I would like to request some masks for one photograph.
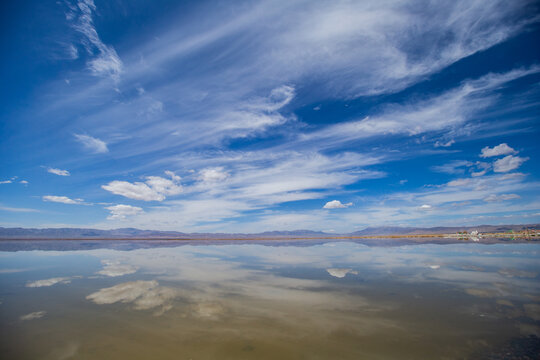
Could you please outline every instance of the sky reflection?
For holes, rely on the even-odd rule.
[[[18,338],[24,338],[46,324],[53,326],[54,332],[94,318],[95,330],[105,327],[115,328],[127,321],[136,327],[153,319],[145,331],[156,326],[170,335],[165,329],[184,332],[189,326],[203,334],[223,337],[252,336],[254,341],[276,342],[286,328],[292,339],[304,334],[306,340],[344,346],[344,358],[366,354],[354,344],[371,339],[373,351],[384,351],[377,347],[389,333],[404,347],[409,336],[425,337],[440,347],[424,344],[409,354],[411,359],[421,349],[436,356],[468,338],[459,348],[460,355],[488,350],[478,344],[488,344],[489,349],[511,338],[539,335],[540,292],[538,252],[540,246],[531,244],[497,245],[466,244],[440,245],[410,245],[398,247],[370,247],[352,242],[331,242],[309,246],[267,246],[259,244],[241,244],[144,248],[127,251],[107,249],[85,250],[0,252],[0,266],[2,331]],[[100,337],[98,332],[91,335],[82,333],[71,341],[77,344],[77,353],[84,352],[85,337],[92,344]],[[17,342],[2,341],[2,347],[20,355],[28,353],[16,347]],[[44,349],[49,345],[36,343],[35,349]],[[288,348],[283,350],[288,355],[299,354]],[[438,327],[439,335],[430,334],[434,326]],[[70,312],[78,313],[74,318],[67,318]],[[205,324],[213,323],[211,331]]]

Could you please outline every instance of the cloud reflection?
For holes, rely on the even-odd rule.
[[[37,311],[39,312],[34,312],[24,315],[23,314],[20,318],[21,321],[25,321],[42,318],[46,313],[46,311]]]
[[[46,287],[51,286],[57,284],[67,284],[71,282],[71,278],[69,277],[56,277],[58,278],[53,278],[41,280],[33,281],[35,282],[30,282],[26,284],[26,287]]]
[[[111,287],[102,289],[87,296],[86,299],[90,300],[97,304],[112,304],[117,302],[128,303],[133,303],[136,310],[144,310],[156,308],[161,308],[156,311],[156,315],[160,315],[173,307],[170,303],[178,294],[175,289],[160,286],[156,280],[151,281],[137,281],[121,283]]]

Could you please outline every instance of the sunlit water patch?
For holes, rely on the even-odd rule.
[[[508,354],[520,359],[538,354],[540,332],[540,244],[494,244],[411,245],[387,247],[368,246],[353,242],[300,242],[204,244],[130,242],[102,248],[59,241],[49,244],[53,250],[12,251],[15,243],[0,242],[0,316],[1,324],[0,351],[3,359],[352,359],[501,359]],[[27,249],[41,248],[43,244],[37,241],[24,244]]]

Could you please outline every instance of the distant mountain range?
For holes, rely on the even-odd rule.
[[[250,234],[204,233],[186,233],[170,231],[141,230],[133,228],[124,228],[109,230],[105,230],[81,228],[48,228],[44,229],[26,228],[6,228],[0,227],[0,239],[238,239],[261,238],[315,238],[361,236],[409,235],[442,234],[476,230],[482,233],[493,233],[524,230],[528,228],[540,229],[540,224],[528,224],[524,225],[487,225],[456,227],[433,227],[429,228],[409,227],[371,227],[355,232],[343,234],[330,233],[306,230],[284,231],[274,231]]]

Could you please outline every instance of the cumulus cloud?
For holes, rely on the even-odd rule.
[[[70,174],[68,170],[63,170],[55,168],[47,168],[47,172],[57,175],[62,176],[70,176]]]
[[[43,201],[52,202],[62,203],[67,204],[82,204],[84,200],[82,199],[72,199],[68,197],[64,196],[47,195],[42,197]]]
[[[353,270],[349,268],[328,268],[330,269],[326,269],[326,270],[331,276],[339,278],[344,278],[347,274],[351,273],[352,274],[358,274],[358,272]]]
[[[37,311],[39,312],[34,312],[24,315],[23,314],[20,318],[21,321],[25,321],[42,318],[46,313],[46,311]]]
[[[104,288],[87,296],[86,299],[90,300],[97,304],[112,304],[117,302],[128,303],[133,303],[136,310],[144,310],[158,308],[155,314],[159,315],[172,308],[171,301],[178,296],[177,292],[171,288],[160,286],[156,280],[150,281],[138,281],[122,283],[108,288]]]
[[[150,201],[163,201],[167,196],[178,195],[183,191],[183,187],[179,183],[180,177],[169,171],[165,173],[172,178],[168,179],[156,176],[147,176],[145,182],[136,182],[132,183],[125,181],[120,181],[116,180],[102,186],[103,189],[118,195],[137,200]],[[128,205],[124,205],[119,208],[111,207],[117,211],[126,211],[134,212],[138,211],[136,207],[127,208]],[[112,211],[114,210],[107,208]]]
[[[503,158],[496,160],[493,164],[493,172],[508,172],[518,168],[526,161],[530,158],[524,157],[508,155]]]
[[[204,169],[199,172],[199,179],[204,182],[217,182],[225,180],[230,175],[221,167],[218,167],[214,168],[210,168]]]
[[[119,219],[124,219],[128,216],[136,215],[142,213],[143,209],[139,207],[128,205],[119,204],[117,205],[105,207],[105,209],[110,210],[110,215],[106,218],[110,220]]]
[[[484,158],[511,154],[517,154],[517,151],[512,148],[505,143],[501,143],[500,145],[494,146],[493,148],[487,147],[489,146],[484,147],[481,151],[480,157]]]
[[[99,274],[111,277],[116,277],[130,274],[135,273],[138,269],[138,267],[127,264],[122,264],[117,261],[103,260],[102,263],[104,265],[103,269],[97,272]]]
[[[12,183],[12,180],[3,180],[5,181],[0,181],[0,184],[7,184]]]
[[[351,206],[354,204],[351,202],[343,204],[338,200],[333,200],[328,202],[322,207],[325,209],[329,209],[346,208]]]
[[[483,199],[486,202],[495,202],[507,200],[518,199],[520,198],[520,196],[516,194],[499,194],[501,195],[492,194]]]
[[[178,182],[181,180],[181,177],[177,175],[172,171],[168,170],[167,169],[164,173],[170,177],[173,181]]]
[[[164,195],[158,193],[144,183],[140,182],[131,183],[126,181],[120,181],[116,180],[102,186],[102,188],[114,194],[120,195],[131,199],[149,201],[161,201],[165,199]]]
[[[86,149],[94,153],[106,153],[109,151],[106,143],[103,141],[97,138],[90,136],[82,134],[76,134],[74,135],[76,139],[76,140],[82,144],[85,148]]]
[[[66,284],[71,282],[71,278],[69,277],[60,277],[56,278],[53,278],[41,280],[33,281],[35,282],[30,282],[26,284],[26,287],[48,287],[57,284]]]
[[[419,209],[422,210],[431,210],[432,208],[432,206],[428,204],[424,204],[420,206]]]
[[[26,180],[22,180],[20,181],[19,182],[19,183],[25,185],[29,184],[30,183]]]

